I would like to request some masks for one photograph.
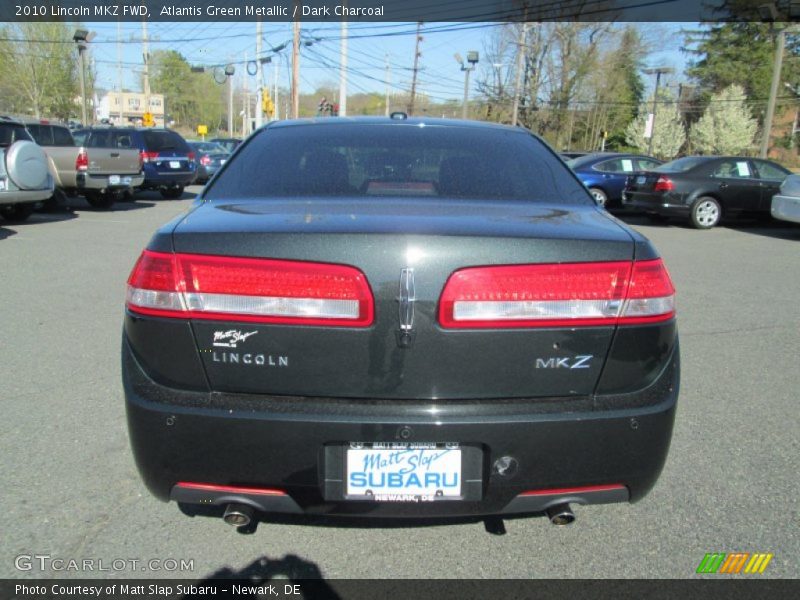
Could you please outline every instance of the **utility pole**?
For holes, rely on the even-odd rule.
[[[652,156],[653,146],[653,142],[655,135],[657,104],[657,97],[659,89],[661,75],[674,72],[674,69],[670,67],[657,67],[644,69],[643,72],[647,74],[656,74],[656,79],[653,102],[652,119],[650,129],[650,135],[648,143],[648,155]]]
[[[299,59],[300,37],[300,22],[296,19],[293,23],[293,39],[292,62],[292,74],[291,97],[292,113],[291,118],[295,119],[299,117]]]
[[[343,20],[341,24],[341,34],[342,36],[340,48],[340,79],[339,102],[339,116],[347,116],[347,70],[348,36],[348,22]]]
[[[776,45],[774,57],[772,78],[769,99],[763,129],[762,138],[759,155],[760,158],[767,158],[769,147],[769,143],[776,103],[782,65],[785,42],[785,28],[780,28],[775,37],[776,41]]]
[[[274,64],[274,106],[275,110],[274,117],[275,120],[279,120],[279,90],[278,86],[279,76],[279,67],[277,59]]]
[[[143,55],[144,64],[143,77],[143,89],[145,105],[143,113],[150,113],[150,96],[151,92],[150,88],[149,71],[149,50],[148,37],[147,20],[142,20],[142,33]],[[166,113],[164,116],[166,121]]]
[[[516,60],[516,78],[514,98],[512,113],[512,125],[517,126],[518,122],[519,106],[521,95],[523,69],[522,64],[526,48],[527,35],[528,27],[528,23],[523,23],[518,42],[518,50]]]
[[[118,87],[119,111],[119,126],[123,125],[123,82],[122,59],[121,26],[121,21],[118,19],[117,28],[117,65]]]
[[[263,114],[262,106],[263,98],[263,67],[261,63],[263,28],[262,20],[258,20],[256,24],[256,74],[257,90],[256,101],[255,124],[256,129],[260,128],[263,122],[262,118]]]
[[[234,137],[233,129],[234,125],[233,114],[233,78],[232,74],[228,74],[228,69],[226,68],[227,81],[228,87],[228,130],[228,134],[230,137]]]
[[[409,116],[413,116],[415,100],[419,59],[421,55],[419,49],[420,43],[423,39],[420,34],[421,30],[422,22],[418,22],[415,47],[414,61],[412,81],[408,111]]]
[[[385,115],[387,118],[390,114],[390,94],[391,72],[391,67],[389,61],[389,55],[388,52],[385,56],[385,67],[386,71],[385,80],[386,84],[385,91]]]
[[[243,82],[242,105],[243,106],[242,113],[242,137],[244,138],[248,135],[249,123],[249,93],[247,71],[248,57],[245,51],[244,60],[245,70],[244,68],[242,75]]]

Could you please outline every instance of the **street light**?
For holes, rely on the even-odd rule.
[[[467,119],[468,107],[469,81],[471,71],[475,69],[476,65],[479,61],[479,53],[476,51],[468,51],[466,61],[471,66],[466,66],[460,54],[456,52],[455,57],[456,61],[461,64],[461,70],[465,72],[465,80],[462,113],[462,118]]]
[[[770,137],[774,115],[783,57],[785,42],[785,27],[775,28],[775,22],[779,20],[779,16],[775,3],[767,3],[759,6],[758,9],[759,14],[763,21],[770,23],[771,33],[776,34],[775,39],[776,46],[773,63],[773,70],[769,98],[763,128],[762,139],[759,154],[760,158],[766,158],[768,154]]]
[[[664,74],[670,74],[674,72],[674,68],[668,67],[643,68],[643,72],[647,74],[656,74],[656,81],[653,100],[652,119],[650,123],[650,135],[648,145],[648,155],[652,155],[653,147],[653,142],[655,131],[657,107],[657,96],[659,88],[661,75]]]
[[[89,30],[77,29],[72,40],[76,43],[79,55],[80,69],[80,78],[81,97],[82,101],[81,105],[82,125],[87,126],[87,114],[86,105],[87,103],[85,81],[85,64],[84,53],[87,48],[87,44],[95,37],[96,33]]]

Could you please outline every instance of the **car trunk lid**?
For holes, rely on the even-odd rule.
[[[232,318],[192,320],[197,346],[212,389],[219,391],[327,397],[465,399],[585,395],[594,391],[614,330],[613,324],[593,327],[481,328],[447,329],[440,325],[438,311],[442,291],[455,270],[478,266],[633,261],[634,240],[623,227],[594,207],[547,206],[520,202],[439,202],[428,200],[376,201],[363,198],[339,199],[277,200],[206,203],[189,214],[174,230],[173,241],[176,253],[279,259],[353,266],[364,274],[374,297],[374,322],[367,328],[252,323]],[[408,324],[408,304],[413,304],[412,326],[404,332],[403,323]]]

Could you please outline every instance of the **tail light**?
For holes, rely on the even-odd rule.
[[[155,152],[141,151],[140,154],[140,159],[142,163],[146,163],[154,161],[159,158],[159,153]]]
[[[126,306],[131,312],[163,317],[330,326],[368,327],[374,321],[373,297],[365,275],[352,266],[280,260],[202,255],[158,253],[144,250],[128,279]]]
[[[76,171],[87,171],[89,163],[88,159],[88,155],[86,150],[82,148],[79,152],[76,159],[75,166]]]
[[[195,160],[196,154],[193,152],[188,152],[187,155],[188,159],[190,162]]]
[[[207,155],[203,155],[200,159],[200,161],[199,161],[202,165],[206,166],[210,165],[212,161],[211,157]]]
[[[659,176],[654,186],[654,191],[659,192],[666,192],[674,190],[674,185],[673,181],[669,177],[663,176]]]
[[[439,322],[443,328],[512,328],[593,326],[658,322],[674,317],[674,288],[661,259],[646,261],[523,265],[469,268],[457,271],[451,275],[442,294],[439,309]]]

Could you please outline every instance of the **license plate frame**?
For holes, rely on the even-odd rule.
[[[180,161],[171,160],[170,162],[169,160],[169,167],[172,169],[177,169],[181,168],[181,166]]]
[[[641,185],[645,183],[646,181],[646,176],[642,175],[638,175],[640,176],[637,176],[635,181],[637,185]]]
[[[352,442],[345,447],[343,452],[344,496],[346,500],[403,503],[417,503],[444,500],[464,500],[463,466],[464,458],[462,448],[458,443],[412,442],[367,443]]]
[[[109,185],[119,185],[121,182],[121,177],[118,175],[110,175],[109,178]]]

